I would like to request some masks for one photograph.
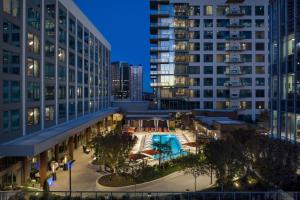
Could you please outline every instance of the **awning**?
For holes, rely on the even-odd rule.
[[[10,141],[6,143],[0,144],[0,156],[34,156],[64,141],[71,136],[82,131],[101,120],[108,116],[118,112],[119,108],[110,108],[98,112],[83,116],[79,118],[65,122],[56,126],[45,129],[23,137],[18,138],[15,140]]]

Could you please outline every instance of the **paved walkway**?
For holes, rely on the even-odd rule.
[[[72,169],[72,190],[75,191],[135,191],[135,186],[130,186],[122,188],[118,188],[102,187],[96,184],[98,178],[104,174],[96,172],[89,163],[92,154],[87,155],[82,152],[82,148],[77,149],[74,153],[75,162]],[[191,191],[194,191],[194,179],[191,175],[187,175],[182,172],[176,172],[160,179],[150,182],[137,185],[137,191],[186,191],[187,188]],[[69,190],[69,172],[61,170],[57,172],[57,180],[50,188],[51,191],[60,191]],[[197,191],[208,187],[210,183],[210,176],[200,176],[197,181]]]

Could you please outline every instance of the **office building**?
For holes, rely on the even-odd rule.
[[[129,64],[125,62],[117,61],[118,62],[113,62],[111,63],[112,75],[112,95],[114,100],[128,100],[130,97],[129,89],[130,85],[130,66]]]
[[[130,100],[135,101],[142,101],[143,99],[143,68],[140,64],[139,66],[131,66],[130,69]]]
[[[268,0],[203,0],[199,1],[193,0],[150,0],[150,32],[151,72],[152,86],[156,95],[156,104],[159,109],[179,110],[190,109],[215,110],[228,110],[237,111],[240,117],[254,121],[263,109],[268,109],[268,4]]]
[[[1,38],[0,43],[0,92],[0,157],[0,184],[5,185],[8,180],[18,183],[25,183],[32,169],[39,173],[42,186],[47,176],[48,166],[50,159],[60,162],[66,162],[73,159],[73,150],[84,142],[88,142],[92,132],[110,127],[113,120],[112,116],[117,110],[110,108],[110,72],[110,44],[81,11],[72,0],[1,0],[0,7]]]
[[[274,137],[280,137],[292,141],[300,141],[300,0],[272,0],[270,3],[270,45],[271,87],[270,95],[271,109],[271,132]]]

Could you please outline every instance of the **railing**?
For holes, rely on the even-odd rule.
[[[120,199],[125,200],[134,199],[138,200],[139,199],[143,200],[152,199],[158,200],[162,199],[164,200],[168,199],[189,200],[267,200],[300,200],[300,192],[285,192],[281,191],[259,192],[188,192],[190,191],[184,192],[112,192],[90,191],[72,191],[71,194],[67,191],[55,191],[51,192],[0,192],[0,200],[25,200],[32,199],[36,200],[55,199],[82,200],[86,199],[93,200],[107,199],[108,200],[115,200]]]

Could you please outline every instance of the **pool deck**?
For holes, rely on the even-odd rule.
[[[164,134],[172,134],[176,135],[181,145],[182,149],[189,152],[195,152],[195,147],[191,147],[183,144],[188,143],[190,143],[195,142],[195,138],[194,134],[188,131],[184,131],[179,129],[174,130],[176,131],[168,132],[135,132],[134,135],[137,136],[138,139],[136,144],[133,148],[131,152],[133,154],[141,153],[143,151],[152,149],[152,135]],[[150,157],[152,156],[147,155]]]

